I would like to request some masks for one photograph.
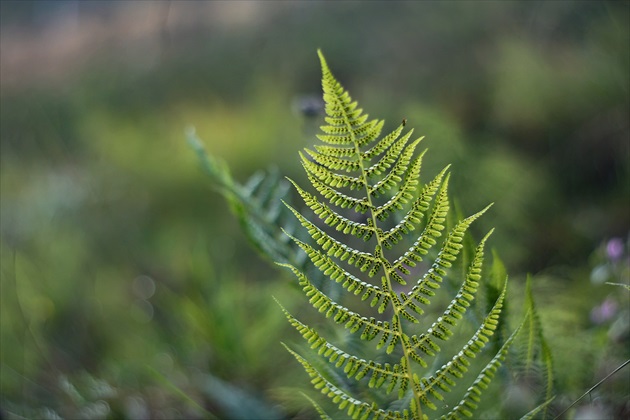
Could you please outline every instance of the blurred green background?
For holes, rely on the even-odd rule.
[[[559,404],[565,406],[629,357],[629,293],[604,282],[628,283],[628,235],[630,228],[630,3],[626,1],[281,2],[267,1],[204,2],[6,1],[0,2],[1,321],[0,402],[5,417],[14,418],[253,418],[311,418],[309,403],[288,387],[307,384],[307,376],[278,343],[296,338],[270,296],[274,295],[296,314],[305,304],[287,276],[253,252],[221,195],[213,191],[183,133],[192,125],[210,153],[225,160],[238,181],[274,164],[284,173],[303,181],[297,151],[313,142],[319,119],[307,105],[320,95],[320,71],[315,50],[321,47],[337,77],[373,118],[385,118],[387,130],[406,118],[430,150],[423,171],[430,176],[452,162],[451,192],[466,215],[495,202],[478,231],[498,227],[491,242],[508,266],[516,302],[526,273],[534,274],[534,288],[557,364]],[[616,419],[629,414],[628,367],[579,408]]]

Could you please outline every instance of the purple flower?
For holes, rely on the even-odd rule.
[[[618,306],[615,300],[609,297],[603,301],[600,305],[593,308],[590,314],[591,321],[596,324],[601,324],[613,318],[617,311]]]
[[[623,256],[624,250],[624,244],[621,238],[613,238],[608,241],[606,248],[607,257],[613,262],[619,260]]]

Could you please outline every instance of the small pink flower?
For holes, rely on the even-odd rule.
[[[601,324],[613,318],[617,312],[618,306],[615,300],[609,297],[604,300],[601,304],[593,308],[590,314],[591,321],[596,324]]]
[[[623,255],[624,251],[624,244],[621,238],[613,238],[608,241],[606,248],[606,252],[608,257],[611,261],[616,261],[620,259]]]

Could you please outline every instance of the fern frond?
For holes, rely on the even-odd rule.
[[[370,220],[366,223],[355,222],[337,213],[324,203],[320,202],[316,197],[305,191],[301,188],[293,181],[290,178],[289,180],[295,187],[307,206],[327,225],[331,227],[335,227],[337,231],[341,231],[345,234],[349,233],[357,237],[362,238],[366,241],[370,239],[375,232]]]
[[[329,186],[335,188],[348,186],[352,190],[363,188],[363,183],[361,179],[334,172],[323,166],[315,163],[308,159],[302,154],[300,153],[302,164],[308,174],[315,177]]]
[[[428,419],[423,410],[436,410],[438,401],[445,400],[455,384],[464,383],[477,368],[473,360],[486,353],[492,336],[498,336],[499,319],[505,308],[507,282],[497,281],[492,307],[487,311],[474,309],[485,315],[467,342],[453,354],[445,355],[442,343],[452,339],[459,324],[475,302],[480,288],[489,286],[483,281],[484,249],[492,229],[474,246],[467,247],[470,227],[491,205],[468,217],[456,221],[449,213],[449,165],[426,184],[420,184],[420,175],[425,152],[415,152],[422,138],[412,140],[413,130],[404,131],[406,121],[381,137],[384,121],[369,118],[332,74],[322,54],[318,51],[322,69],[322,84],[326,115],[318,138],[324,143],[300,153],[301,163],[315,192],[308,192],[295,181],[288,179],[304,203],[304,211],[284,201],[285,207],[307,234],[306,239],[289,230],[284,231],[289,242],[303,253],[305,263],[318,276],[340,285],[346,296],[363,301],[376,309],[362,316],[362,310],[351,310],[311,281],[302,266],[283,261],[277,264],[290,269],[313,308],[361,340],[376,343],[377,358],[343,350],[281,307],[286,318],[322,361],[315,365],[285,345],[310,376],[313,385],[353,418],[398,418]],[[537,320],[529,316],[500,347],[490,362],[484,366],[461,400],[444,418],[470,417],[526,320],[534,327]],[[423,333],[419,328],[421,318],[436,294],[450,288],[456,275],[464,276],[449,303],[436,312],[437,317]],[[387,391],[382,406],[355,398],[355,381],[357,390],[364,386]],[[428,358],[447,361],[439,369],[421,375],[419,369],[428,368]],[[551,353],[544,342],[541,355],[550,363]],[[396,249],[404,240],[413,244],[406,250]],[[386,402],[395,388],[399,400]],[[351,236],[364,239],[365,245],[359,245]],[[315,404],[318,413],[327,419],[326,414]],[[412,283],[410,289],[400,289],[408,282]],[[310,210],[319,220],[309,218]]]
[[[382,313],[390,299],[389,295],[377,286],[364,282],[342,268],[330,258],[307,244],[288,234],[286,234],[303,249],[314,265],[326,276],[337,283],[340,283],[344,289],[357,295],[362,295],[360,299],[364,301],[372,298],[370,306],[375,307],[380,301],[379,312]],[[367,260],[363,267],[370,267],[374,262]]]
[[[402,177],[406,172],[418,142],[415,142],[406,148],[404,152],[399,155],[398,159],[392,169],[379,181],[368,189],[368,194],[372,197],[378,197],[383,194],[388,190],[395,188],[402,179]],[[426,149],[419,158],[420,160],[426,151]]]
[[[360,164],[358,161],[354,161],[325,154],[315,152],[308,149],[304,149],[307,154],[317,163],[326,168],[330,170],[341,170],[347,172],[354,172],[360,170]]]
[[[484,367],[477,377],[460,402],[446,415],[441,418],[447,419],[461,419],[461,416],[472,417],[474,412],[478,407],[482,395],[492,381],[496,372],[501,365],[507,354],[509,349],[521,330],[523,323],[513,332],[490,362]]]
[[[328,186],[311,175],[307,177],[316,190],[333,205],[343,208],[354,208],[355,211],[362,214],[372,207],[365,198],[360,199],[348,196],[335,189]]]
[[[445,270],[451,267],[460,252],[464,235],[472,223],[484,213],[490,206],[481,211],[459,222],[449,234],[431,267],[406,296],[401,296],[404,302],[403,307],[408,306],[421,315],[423,310],[418,311],[418,307],[413,304],[414,300],[424,304],[429,304],[429,298],[435,294],[434,290],[439,288],[443,277],[447,274]],[[464,282],[458,293],[449,305],[443,319],[451,325],[455,325],[455,319],[461,319],[465,312],[467,307],[471,304],[478,287],[478,282],[481,277],[481,269],[483,262],[485,242],[494,230],[491,230],[478,245]]]
[[[483,251],[485,243],[492,232],[491,230],[481,241],[476,250],[475,255],[466,275],[466,279],[461,286],[456,296],[449,304],[443,313],[430,327],[425,333],[419,336],[412,335],[411,339],[414,351],[420,349],[424,354],[433,355],[433,351],[429,350],[427,345],[435,351],[439,351],[439,346],[432,342],[430,337],[434,337],[443,341],[449,340],[453,333],[451,328],[455,327],[462,318],[478,290],[478,282],[481,276],[481,269],[483,261]],[[403,298],[403,306],[414,304],[408,298]],[[416,306],[410,306],[417,313],[421,314],[422,310]],[[425,365],[418,353],[419,364]],[[496,309],[496,305],[492,308],[491,314],[495,313]],[[503,296],[498,302],[503,303]]]
[[[434,388],[438,387],[441,391],[450,392],[450,386],[454,386],[457,379],[462,379],[471,363],[471,359],[475,359],[489,341],[489,339],[495,332],[500,316],[506,289],[504,290],[490,312],[486,317],[481,325],[467,343],[449,362],[444,365],[434,374],[428,378],[423,378],[421,381],[422,388],[419,395],[429,394],[441,400],[443,398],[440,393]],[[420,342],[423,337],[416,339],[416,342]],[[414,349],[418,347],[417,344]]]
[[[197,136],[193,128],[187,131],[187,140],[196,153],[204,170],[214,182],[215,188],[225,197],[247,236],[261,254],[265,257],[275,261],[288,262],[299,266],[299,260],[296,254],[296,249],[283,240],[283,236],[279,226],[284,225],[286,229],[292,229],[293,220],[287,217],[284,207],[279,205],[280,199],[285,197],[289,189],[289,183],[280,176],[277,170],[272,170],[265,174],[261,173],[256,173],[243,185],[236,182],[232,177],[225,163],[208,153],[205,149],[202,142]]]
[[[397,364],[382,363],[372,360],[366,360],[345,352],[329,342],[318,334],[316,330],[304,324],[291,315],[280,303],[276,301],[280,306],[285,315],[289,321],[309,344],[311,349],[328,360],[328,362],[338,368],[342,369],[349,379],[353,377],[357,380],[370,376],[369,386],[372,388],[379,388],[385,384],[388,384],[387,393],[390,393],[398,384],[407,380],[407,377],[400,372],[400,366]]]
[[[341,158],[354,156],[356,153],[355,147],[346,147],[323,145],[314,145],[314,147],[320,154],[330,156]],[[302,157],[303,155],[301,152],[300,154]]]
[[[347,410],[347,415],[354,419],[382,418],[385,419],[396,418],[392,414],[378,408],[374,403],[370,404],[359,400],[353,397],[339,388],[329,381],[314,367],[305,359],[285,344],[281,343],[302,365],[311,378],[311,382],[315,388],[332,400],[333,403],[338,404],[339,410]]]
[[[410,130],[409,132],[391,146],[387,150],[378,161],[371,166],[364,170],[366,178],[370,178],[381,174],[395,163],[398,155],[402,153],[413,131]],[[407,147],[410,149],[404,153],[409,154],[413,151],[420,140],[417,140]]]
[[[520,326],[502,343],[507,323],[498,321],[500,316],[506,317],[506,272],[498,257],[494,257],[490,274],[482,275],[485,245],[492,230],[475,245],[469,232],[471,225],[488,210],[489,206],[466,218],[451,214],[449,195],[450,165],[425,184],[419,182],[425,151],[415,152],[422,138],[412,139],[413,130],[403,131],[407,120],[382,136],[385,121],[369,118],[332,74],[322,54],[318,51],[321,63],[323,95],[326,115],[318,139],[324,143],[300,153],[301,163],[315,192],[308,192],[291,179],[282,179],[275,173],[254,176],[244,186],[235,182],[224,164],[207,154],[194,134],[189,134],[189,140],[221,194],[225,196],[248,236],[261,252],[292,272],[313,308],[347,330],[357,340],[376,342],[375,352],[367,355],[344,350],[329,341],[315,329],[297,319],[280,305],[287,319],[321,360],[312,363],[285,345],[310,376],[312,384],[352,418],[429,420],[423,409],[433,410],[477,370],[481,352],[496,355],[483,368],[463,397],[444,418],[471,416],[520,331],[526,338],[521,349],[526,370],[540,374],[544,383],[543,402],[523,418],[530,418],[541,412],[544,418],[552,400],[553,358],[534,305],[529,278],[527,285],[526,314]],[[445,342],[454,338],[465,314],[478,324],[470,340],[452,354],[446,354]],[[426,328],[423,318],[436,293],[454,293],[447,305],[431,312],[438,317]],[[340,296],[363,301],[366,316],[341,304]],[[386,397],[376,399],[382,407],[355,397],[369,394],[386,390]],[[438,369],[420,374],[430,358],[447,361]],[[305,206],[292,205],[287,193],[292,184]],[[331,418],[308,397],[322,418]],[[413,244],[406,250],[396,248],[406,241]],[[487,291],[479,303],[477,297],[480,289]],[[394,389],[398,391],[396,401],[391,394]],[[375,390],[364,393],[366,386]],[[408,281],[411,288],[402,288]],[[363,239],[363,244],[351,236]]]
[[[314,400],[304,393],[301,393],[313,406],[319,415],[322,420],[332,420],[332,418],[317,404]]]
[[[442,194],[441,198],[436,202],[431,217],[431,221],[427,223],[423,231],[411,247],[400,257],[393,262],[393,268],[400,271],[405,272],[403,264],[413,267],[415,263],[411,261],[419,262],[423,261],[423,256],[427,255],[430,250],[437,242],[431,234],[430,226],[434,223],[437,216],[433,216],[438,209],[443,218],[445,212],[448,211],[448,203],[446,194]],[[424,188],[422,192],[409,211],[409,217],[413,217],[414,222],[419,221],[424,217],[424,213],[430,207],[433,197],[437,192],[440,186],[448,168],[446,167],[428,184]]]
[[[321,313],[325,313],[326,318],[332,317],[337,324],[341,324],[352,333],[361,332],[361,339],[369,341],[374,339],[377,335],[382,334],[389,337],[390,335],[399,336],[400,332],[391,326],[389,322],[377,320],[372,317],[368,318],[350,310],[337,303],[314,286],[312,284],[305,275],[290,264],[277,264],[288,268],[295,274],[307,297],[310,297],[309,302]]]
[[[527,333],[525,346],[526,350],[524,357],[525,365],[525,372],[530,375],[534,374],[541,377],[544,391],[542,394],[542,401],[549,401],[553,399],[553,389],[554,377],[553,358],[550,347],[543,333],[542,324],[540,320],[533,296],[532,289],[532,281],[529,275],[526,282],[526,306],[525,329]],[[545,404],[542,408],[542,417],[546,419],[548,406]]]
[[[400,124],[396,129],[386,136],[385,136],[374,145],[370,149],[366,151],[361,153],[361,158],[365,160],[369,160],[374,157],[379,155],[389,148],[398,138],[402,132],[404,125]],[[411,132],[407,135],[410,136]]]
[[[529,412],[524,415],[520,420],[530,420],[534,418],[534,416],[544,410],[546,412],[548,408],[548,407],[555,398],[555,396],[554,396],[533,409]],[[545,418],[544,413],[543,414],[543,418]]]
[[[420,172],[423,155],[420,155],[412,164],[405,175],[405,181],[396,194],[385,204],[375,209],[374,213],[377,218],[382,221],[386,220],[389,214],[393,209],[402,210],[407,203],[414,198],[414,193]],[[414,230],[415,226],[415,222],[418,217],[418,208],[414,206],[408,213],[401,224],[387,232],[384,236],[385,240],[392,238],[397,238],[401,236],[399,232],[404,229]]]
[[[290,210],[291,210],[314,241],[330,256],[332,255],[341,261],[345,261],[350,265],[361,268],[361,271],[369,271],[369,276],[373,277],[376,272],[380,268],[378,259],[374,256],[368,253],[356,250],[346,245],[329,235],[311,222],[289,205],[285,203]]]

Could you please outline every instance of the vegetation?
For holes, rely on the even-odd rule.
[[[221,181],[204,179],[182,131],[194,125],[213,163],[230,168],[221,175],[269,217],[252,226],[282,226],[303,243],[310,238],[291,211],[266,194],[274,177],[287,188],[286,202],[303,211],[285,173],[303,188],[308,184],[296,152],[310,144],[323,116],[313,52],[321,46],[345,86],[372,112],[392,124],[383,130],[389,133],[404,116],[426,138],[418,145],[429,148],[421,173],[432,178],[451,162],[450,193],[455,197],[445,233],[455,221],[496,203],[468,229],[477,242],[496,226],[486,245],[484,271],[499,285],[509,271],[508,303],[501,316],[511,328],[492,337],[492,352],[524,318],[527,275],[555,365],[555,395],[549,415],[558,414],[584,395],[563,417],[627,418],[627,366],[608,377],[628,359],[628,291],[608,283],[628,284],[628,199],[629,26],[627,2],[585,1],[545,2],[367,2],[359,8],[352,2],[273,2],[258,10],[255,2],[42,2],[23,0],[0,2],[2,53],[0,87],[0,404],[3,418],[251,418],[266,412],[269,418],[311,418],[318,415],[309,398],[330,415],[338,408],[308,385],[302,366],[278,343],[283,342],[310,361],[316,360],[271,297],[275,296],[288,312],[344,350],[358,354],[359,336],[332,328],[307,305],[291,271],[279,269],[256,253],[220,194],[214,191]],[[534,376],[523,375],[521,339],[528,337],[526,322],[478,411],[488,414],[498,398],[514,418],[535,407],[543,389],[539,365]],[[334,282],[323,278],[289,237],[273,229],[284,242],[286,262],[302,270],[319,289],[352,310],[358,310]],[[482,288],[455,334],[471,334],[495,300]],[[446,281],[430,307],[448,304],[458,286]],[[441,344],[441,355],[450,355],[464,344],[454,338]],[[490,350],[476,362],[475,376],[489,360]],[[503,271],[491,249],[497,249],[506,265]],[[278,166],[247,179],[271,163]],[[457,388],[448,397],[463,396],[465,389]],[[352,387],[346,375],[336,379]],[[460,267],[470,255],[462,251]]]
[[[465,382],[474,359],[480,359],[496,332],[507,328],[499,321],[506,298],[507,280],[496,267],[494,285],[482,273],[485,243],[492,230],[472,249],[465,249],[465,237],[469,228],[490,206],[462,220],[449,223],[448,166],[420,188],[419,181],[424,152],[414,157],[415,150],[422,138],[411,142],[412,130],[403,135],[406,120],[389,134],[380,136],[385,122],[369,119],[331,73],[323,56],[319,51],[327,123],[317,137],[324,143],[300,155],[310,183],[332,207],[304,190],[289,178],[309,212],[320,219],[320,223],[314,222],[286,202],[286,206],[310,237],[306,242],[281,229],[304,254],[295,252],[279,233],[279,197],[286,197],[286,184],[276,176],[255,177],[248,188],[238,188],[223,168],[205,154],[194,134],[189,139],[202,158],[209,174],[218,181],[221,192],[228,198],[252,242],[266,255],[292,271],[313,307],[365,341],[379,340],[374,354],[356,343],[351,354],[336,346],[280,306],[290,323],[329,365],[309,361],[286,345],[287,350],[302,364],[315,387],[353,418],[429,418],[422,410],[438,410],[437,404],[443,405],[445,418],[472,417],[525,321],[511,334],[494,340],[495,352],[457,404],[445,404],[445,396],[460,382]],[[528,289],[527,336],[524,343],[523,364],[531,377],[537,353],[541,360],[544,383],[543,402],[529,413],[545,412],[552,399],[553,373],[551,352],[544,338],[532,295]],[[437,342],[450,340],[473,302],[480,288],[485,290],[489,314],[478,309],[472,319],[481,321],[464,346],[456,349],[450,361],[440,354],[443,350]],[[330,296],[344,292],[359,297],[373,308],[368,316],[352,311]],[[434,309],[426,314],[443,284],[456,292],[441,314]],[[398,398],[373,395],[364,388],[374,388],[388,394],[397,389]],[[327,279],[341,286],[328,294],[321,292]],[[502,417],[507,413],[494,401],[492,415]],[[356,213],[345,216],[335,210],[348,208]],[[463,250],[469,256],[463,265],[458,258]],[[421,233],[411,238],[411,245],[403,246],[417,228]],[[324,418],[329,418],[318,404],[313,404]],[[453,225],[442,242],[443,232],[448,224]],[[343,375],[359,384],[339,381]],[[422,320],[428,330],[418,333]],[[465,278],[458,287],[456,278],[461,274]],[[368,397],[368,401],[357,399],[356,394]],[[381,277],[380,285],[374,283],[373,277]],[[427,325],[425,319],[437,318]],[[418,376],[419,367],[426,370]],[[426,360],[434,360],[430,368]]]

